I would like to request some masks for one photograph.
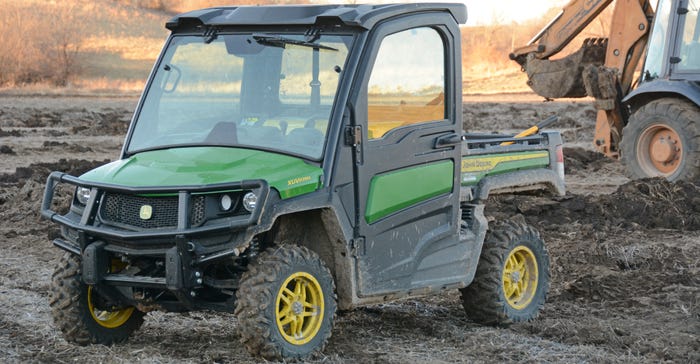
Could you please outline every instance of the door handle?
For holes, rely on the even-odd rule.
[[[437,138],[435,144],[435,149],[442,148],[449,146],[460,144],[466,138],[462,135],[457,135],[459,134],[451,134],[445,135]]]

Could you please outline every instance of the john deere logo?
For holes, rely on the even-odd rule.
[[[142,205],[140,209],[140,213],[139,215],[142,220],[149,220],[152,216],[152,214],[153,210],[151,205]]]

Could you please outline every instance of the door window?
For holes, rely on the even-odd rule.
[[[422,27],[391,34],[383,39],[368,84],[368,139],[380,138],[392,130],[402,126],[445,119],[445,76],[444,43],[439,33],[434,28]]]
[[[680,36],[680,49],[679,54],[681,61],[677,67],[677,71],[696,71],[700,70],[700,24],[698,14],[698,8],[700,1],[690,0],[688,3],[688,13],[685,14]]]

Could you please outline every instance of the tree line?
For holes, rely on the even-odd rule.
[[[80,43],[90,31],[83,28],[78,16],[81,0],[57,2],[23,2],[0,0],[0,49],[0,86],[11,86],[36,83],[48,83],[58,86],[65,86],[71,79],[80,77],[80,66],[77,55],[80,51]],[[560,10],[552,9],[540,18],[521,23],[498,24],[461,28],[463,73],[465,77],[487,77],[494,74],[518,71],[517,64],[509,60],[508,56],[512,49],[523,45]],[[144,9],[161,11],[173,14],[192,9],[222,5],[222,0],[111,0],[123,6],[130,6]],[[581,37],[599,36],[605,32],[609,15],[593,23]],[[276,1],[268,0],[238,0],[236,5],[249,5],[271,3],[300,3],[299,0]],[[571,47],[574,51],[581,43],[576,39]]]

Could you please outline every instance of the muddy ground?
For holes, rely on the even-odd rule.
[[[700,183],[668,183],[662,180],[628,181],[620,164],[593,153],[589,145],[593,132],[595,113],[589,102],[560,101],[545,103],[525,94],[467,98],[464,111],[465,128],[470,131],[518,131],[554,113],[561,115],[559,127],[568,141],[565,149],[569,190],[565,198],[536,194],[492,197],[487,210],[490,219],[523,218],[540,230],[547,243],[551,259],[551,285],[548,301],[538,320],[504,329],[480,326],[470,321],[460,305],[458,291],[428,298],[406,300],[339,313],[327,350],[312,361],[340,363],[485,362],[700,362]],[[49,279],[60,252],[48,239],[57,232],[38,216],[39,203],[47,174],[53,169],[78,174],[117,156],[136,100],[130,97],[102,98],[0,96],[0,321],[0,362],[255,362],[239,344],[236,319],[231,314],[205,313],[177,314],[150,312],[142,329],[127,343],[111,347],[96,346],[79,347],[66,343],[52,323],[48,303]]]

